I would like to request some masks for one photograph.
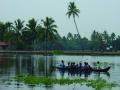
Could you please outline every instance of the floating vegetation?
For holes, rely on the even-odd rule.
[[[24,83],[28,85],[33,85],[31,86],[40,85],[38,84],[43,85],[50,85],[57,84],[64,85],[68,84],[66,85],[74,84],[78,84],[82,85],[85,84],[86,86],[94,88],[96,90],[100,90],[104,88],[107,88],[112,89],[112,87],[116,87],[119,86],[117,83],[113,82],[110,83],[103,79],[99,78],[95,80],[91,80],[81,79],[55,79],[48,77],[41,77],[33,76],[25,75],[27,76],[23,75],[18,75],[17,77],[16,75],[16,80]]]
[[[114,82],[110,83],[103,79],[99,78],[95,80],[90,80],[85,84],[88,86],[90,86],[96,89],[96,90],[100,90],[104,88],[108,88],[111,89],[113,87],[120,86],[118,84]]]

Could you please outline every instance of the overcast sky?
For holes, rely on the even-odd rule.
[[[82,37],[84,36],[89,38],[91,34],[94,29],[100,32],[102,32],[106,29],[109,33],[114,32],[118,35],[120,35],[120,0],[0,0],[0,21],[13,21],[19,18],[26,21],[34,17],[36,19],[40,22],[40,20],[45,18],[47,16],[51,17],[55,20],[57,25],[58,25],[58,31],[60,34],[61,35],[65,35],[69,32],[76,34],[77,33],[72,18],[70,19],[65,15],[67,11],[67,7],[70,1],[75,1],[75,2],[81,13],[80,12],[79,18],[76,18],[77,23],[78,25],[79,31]]]

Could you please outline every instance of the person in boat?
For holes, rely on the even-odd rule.
[[[75,66],[75,69],[78,69],[79,65],[77,63]]]
[[[67,68],[70,69],[71,66],[69,61],[68,64]]]
[[[90,63],[89,65],[87,61],[87,67],[90,68],[91,68]]]
[[[88,62],[84,62],[84,67],[82,68],[86,69],[90,69],[90,64],[89,66]]]
[[[81,61],[79,64],[79,69],[82,69],[83,67]]]
[[[70,66],[70,62],[68,62],[68,66]]]
[[[75,66],[75,62],[73,62],[72,68],[75,69],[76,65]]]
[[[71,62],[70,69],[73,70],[75,69],[75,62]]]
[[[101,69],[100,64],[99,60],[98,62],[97,60],[96,67],[97,69]]]
[[[65,68],[65,65],[63,60],[62,59],[61,64],[62,68]]]

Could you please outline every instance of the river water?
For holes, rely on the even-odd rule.
[[[95,90],[95,89],[91,87],[87,87],[86,85],[73,84],[69,85],[59,85],[57,84],[49,86],[42,85],[34,86],[35,87],[29,86],[21,82],[17,82],[15,79],[15,76],[21,74],[39,76],[44,76],[46,75],[52,78],[59,78],[57,79],[64,78],[68,78],[72,79],[77,78],[91,79],[95,79],[99,77],[106,80],[110,82],[115,82],[119,84],[120,84],[120,56],[84,56],[66,55],[61,55],[47,56],[47,60],[48,59],[46,62],[46,57],[42,55],[25,55],[11,54],[7,55],[5,54],[1,54],[0,57],[0,90]],[[82,62],[82,63],[86,61],[87,62],[92,66],[94,67],[96,62],[99,61],[101,62],[101,66],[104,67],[111,66],[111,68],[109,72],[107,73],[103,73],[99,74],[95,73],[92,73],[88,75],[84,74],[70,74],[61,72],[58,70],[52,71],[52,66],[55,66],[60,64],[61,60],[64,60],[65,64],[67,65],[68,62],[73,62],[77,63]],[[114,90],[120,90],[120,87],[115,87],[111,89]],[[109,90],[107,88],[103,90]]]

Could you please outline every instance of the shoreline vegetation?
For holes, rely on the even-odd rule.
[[[71,51],[66,51],[54,50],[50,50],[52,51],[47,51],[48,56],[49,55],[92,55],[90,56],[94,55],[92,56],[103,55],[116,55],[120,56],[120,51],[115,52],[115,51],[110,52],[106,52],[94,51],[73,51],[75,50]],[[43,50],[39,51],[25,51],[11,50],[0,50],[0,54],[38,54],[45,55],[46,53],[46,51]]]
[[[30,18],[29,20],[23,20],[19,18],[13,21],[1,21],[0,19],[0,49],[7,50],[9,50],[7,51],[1,51],[1,53],[25,53],[41,53],[41,54],[45,52],[40,51],[41,50],[45,50],[49,52],[49,54],[53,54],[54,53],[48,50],[63,50],[62,52],[65,54],[72,55],[72,54],[77,55],[120,55],[120,53],[114,51],[120,51],[120,35],[118,35],[113,32],[109,33],[110,32],[106,32],[110,30],[105,30],[102,32],[100,32],[95,29],[93,29],[93,31],[90,35],[90,37],[82,36],[81,36],[77,25],[76,18],[77,17],[79,17],[80,11],[80,9],[76,6],[75,2],[69,2],[68,8],[67,9],[66,16],[68,16],[68,18],[73,18],[73,19],[77,33],[73,33],[69,32],[65,35],[64,36],[60,35],[59,31],[59,27],[53,17],[50,17],[48,16],[44,18],[40,18],[39,20],[34,18]],[[18,50],[39,50],[39,51],[16,51]],[[15,51],[9,51],[10,50],[17,50]],[[77,51],[71,51],[73,50],[79,50]],[[69,50],[67,51],[63,51],[65,50]]]

